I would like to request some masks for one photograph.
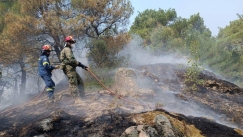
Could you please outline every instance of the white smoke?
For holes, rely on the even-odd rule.
[[[188,61],[186,57],[176,54],[164,55],[156,56],[154,55],[149,52],[151,50],[148,48],[144,48],[142,44],[142,39],[138,36],[134,35],[133,38],[130,43],[125,46],[125,47],[119,54],[126,57],[129,57],[129,61],[131,62],[131,66],[144,65],[155,64],[160,63],[164,63],[181,64],[187,64]]]

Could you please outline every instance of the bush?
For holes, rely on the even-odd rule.
[[[129,40],[130,36],[126,34],[125,34],[114,37],[108,36],[100,38],[101,39],[93,39],[87,46],[87,47],[89,50],[89,52],[87,56],[91,65],[94,67],[103,68],[112,68],[121,66],[123,62],[125,59],[125,57],[118,54],[123,48],[123,46],[125,46]]]

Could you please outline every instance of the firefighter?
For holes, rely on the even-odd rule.
[[[47,90],[49,100],[52,102],[54,101],[54,94],[55,84],[51,77],[52,75],[52,70],[54,69],[58,69],[59,67],[58,65],[54,66],[51,65],[48,56],[49,58],[49,56],[51,52],[51,46],[47,45],[44,45],[42,48],[41,56],[40,56],[38,64],[38,68],[39,76],[44,80],[46,87],[46,92]]]
[[[85,71],[88,67],[84,65],[76,60],[72,51],[73,48],[76,41],[73,36],[67,36],[65,39],[65,44],[63,50],[61,51],[60,58],[61,60],[60,69],[62,69],[64,73],[68,78],[69,85],[69,89],[71,93],[71,94],[75,99],[77,102],[80,100],[80,96],[82,98],[85,98],[84,90],[84,86],[83,81],[79,74],[76,72],[76,68],[77,66],[83,68]]]

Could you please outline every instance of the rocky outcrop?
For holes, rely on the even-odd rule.
[[[156,115],[155,121],[156,129],[157,127],[158,131],[159,134],[164,136],[165,137],[173,137],[175,136],[173,131],[172,128],[170,121],[164,116],[162,115],[158,115],[157,117]]]
[[[154,96],[155,94],[153,90],[151,89],[146,89],[139,87],[137,83],[138,79],[137,80],[137,75],[133,69],[125,68],[119,68],[116,73],[115,77],[115,81],[116,85],[115,85],[117,93],[118,94],[122,96],[138,97],[145,96]]]
[[[160,136],[167,137],[175,137],[175,135],[171,124],[169,120],[164,116],[160,114],[161,115],[157,115],[154,120],[155,126],[146,125],[142,125],[134,126],[127,128],[123,134],[122,133],[121,137],[162,137]]]

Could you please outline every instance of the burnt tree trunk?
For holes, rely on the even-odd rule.
[[[22,75],[21,78],[20,91],[20,95],[23,95],[25,92],[26,85],[27,73],[25,69],[25,65],[26,64],[22,63],[20,65]]]
[[[60,42],[60,38],[58,36],[54,36],[53,38],[56,44],[54,45],[54,49],[56,53],[57,57],[59,61],[60,62],[61,62],[60,57],[60,53],[63,48],[62,44]]]

